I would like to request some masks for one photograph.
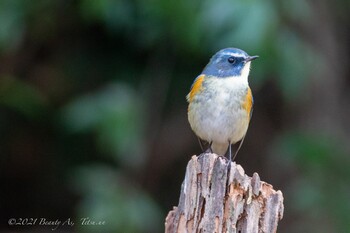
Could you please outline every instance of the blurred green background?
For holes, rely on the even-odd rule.
[[[261,58],[253,63],[250,80],[255,99],[253,118],[244,144],[236,160],[244,167],[248,175],[258,172],[262,178],[284,192],[285,202],[285,215],[279,226],[279,232],[293,233],[300,232],[350,232],[350,122],[350,59],[350,2],[346,0],[327,1],[229,0],[152,0],[85,0],[37,1],[0,0],[0,202],[0,232],[44,232],[49,229],[41,226],[9,226],[7,222],[10,218],[41,218],[66,220],[70,218],[76,221],[75,227],[61,227],[55,232],[93,232],[154,233],[163,232],[165,215],[177,204],[187,162],[193,154],[200,154],[200,147],[187,122],[187,104],[185,99],[193,80],[202,70],[213,53],[224,47],[237,47]],[[81,226],[78,220],[83,217],[106,222],[101,226]]]

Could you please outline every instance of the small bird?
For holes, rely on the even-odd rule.
[[[236,48],[226,48],[217,52],[211,59],[200,75],[193,82],[190,92],[187,96],[188,106],[188,119],[191,127],[198,138],[201,146],[203,150],[202,140],[208,142],[210,151],[219,155],[225,155],[228,150],[230,162],[232,161],[231,145],[241,141],[233,158],[235,158],[244,140],[252,114],[253,98],[251,90],[248,83],[248,77],[250,70],[251,61],[259,57],[257,56],[250,56],[243,50]]]

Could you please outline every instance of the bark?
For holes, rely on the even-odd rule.
[[[184,180],[182,184],[179,205],[169,212],[165,222],[165,233],[206,232],[212,233],[231,232],[243,233],[266,232],[276,232],[278,223],[282,218],[284,209],[282,191],[275,191],[271,185],[261,180],[258,174],[254,173],[252,177],[247,176],[242,167],[234,162],[229,163],[227,159],[210,153],[204,153],[198,157],[194,155],[188,163]]]

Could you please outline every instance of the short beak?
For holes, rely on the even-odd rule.
[[[260,56],[248,56],[245,60],[245,62],[248,62],[256,59]]]

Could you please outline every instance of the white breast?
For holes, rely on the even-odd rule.
[[[203,82],[202,87],[202,91],[194,97],[192,101],[189,105],[188,118],[193,131],[202,139],[211,142],[214,144],[220,144],[228,146],[228,142],[235,143],[243,138],[247,130],[249,122],[249,117],[247,112],[241,107],[244,101],[249,87],[247,79],[248,73],[244,78],[243,74],[244,70],[241,77],[229,77],[225,78],[207,77]],[[249,66],[247,71],[249,74]]]

